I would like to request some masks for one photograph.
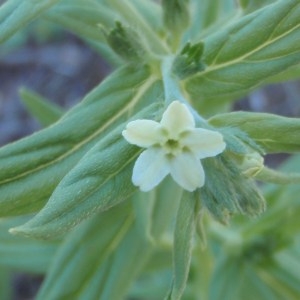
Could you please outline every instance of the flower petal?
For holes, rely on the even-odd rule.
[[[176,182],[186,190],[190,191],[194,191],[195,189],[203,186],[205,181],[205,174],[202,165],[200,161],[196,156],[191,153],[187,152],[183,152],[183,153],[173,158],[170,162],[170,171],[171,175]]]
[[[170,171],[169,164],[164,152],[161,148],[150,148],[141,153],[141,154],[138,158],[134,166],[133,171],[132,180],[134,185],[139,186],[141,191],[148,191],[152,189],[160,183]]]
[[[226,145],[223,139],[223,135],[218,132],[210,130],[199,128],[195,128],[188,133],[182,139],[182,144],[186,146],[189,149],[200,159],[207,157],[215,156],[223,152],[226,147]]]
[[[195,123],[193,115],[192,115],[187,106],[183,104],[178,101],[173,101],[168,107],[167,109],[162,116],[161,125],[167,129],[171,136],[169,137],[174,138],[178,138],[178,135],[182,132],[188,129],[194,128],[195,127]]]
[[[131,144],[138,145],[136,146],[143,147],[148,147],[153,145],[159,142],[160,140],[161,135],[160,133],[161,125],[157,122],[150,120],[134,120],[136,121],[129,122],[127,125],[125,130],[123,130],[122,134],[125,139]]]

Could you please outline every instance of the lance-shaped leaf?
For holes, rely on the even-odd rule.
[[[52,124],[59,120],[62,116],[64,112],[60,107],[41,96],[33,91],[23,87],[20,91],[21,100],[25,105],[27,109],[43,126],[47,126]]]
[[[135,225],[128,233],[123,240],[118,249],[116,249],[115,253],[112,253],[106,262],[98,271],[93,280],[93,285],[98,287],[98,291],[91,291],[87,289],[81,295],[82,299],[99,299],[104,300],[109,299],[120,300],[125,299],[126,294],[136,278],[151,255],[152,248],[150,243],[146,241],[142,236],[138,235],[138,230]]]
[[[219,253],[219,256],[215,263],[215,267],[210,284],[209,299],[214,299],[219,300],[223,299],[230,300],[237,300],[238,291],[240,290],[241,282],[243,278],[244,272],[244,265],[239,257],[230,257],[223,254],[225,253]]]
[[[93,48],[97,49],[106,60],[109,63],[114,66],[120,66],[122,62],[119,56],[115,54],[107,44],[100,27],[109,28],[113,26],[115,20],[120,18],[116,13],[111,11],[105,4],[91,0],[82,1],[80,0],[65,0],[48,11],[46,12],[45,17],[48,20],[65,28],[66,29],[71,31],[91,44]]]
[[[290,81],[295,80],[300,78],[300,64],[297,64],[293,66],[285,71],[278,74],[268,79],[268,83],[276,83],[284,81]]]
[[[152,211],[152,218],[151,235],[154,239],[159,240],[163,238],[170,230],[174,221],[174,217],[178,208],[183,191],[181,187],[169,176],[153,191],[155,200]]]
[[[259,9],[274,2],[274,0],[239,0],[239,3],[242,8],[244,11],[244,13],[249,13],[251,12]]]
[[[56,186],[63,177],[97,141],[118,124],[125,120],[133,113],[162,95],[161,83],[151,76],[147,67],[142,67],[138,69],[127,67],[115,72],[87,96],[83,102],[64,115],[57,123],[43,130],[15,143],[3,147],[0,151],[0,215],[4,216],[21,214],[38,210],[50,196]]]
[[[79,226],[67,237],[66,241],[59,250],[51,267],[44,283],[38,295],[37,299],[71,299],[76,299],[83,292],[87,289],[92,293],[99,288],[99,284],[93,285],[93,278],[110,255],[117,249],[131,227],[134,220],[132,209],[129,202],[101,214],[95,216]]]
[[[187,79],[184,83],[186,89],[195,103],[200,108],[212,103],[233,100],[237,97],[248,92],[251,89],[263,83],[268,77],[273,76],[300,62],[300,4],[299,0],[281,0],[265,7],[248,15],[238,19],[223,29],[203,39],[204,45],[204,52],[202,58],[207,67],[204,71]]]
[[[0,43],[2,43],[11,37],[15,33],[19,30],[24,28],[26,25],[52,6],[61,0],[31,0],[27,1],[11,0],[7,0],[0,8]]]
[[[240,112],[233,112],[224,114],[217,115],[209,119],[210,124],[217,127],[237,127],[248,134],[253,140],[269,153],[280,152],[300,152],[300,119],[284,117],[276,115],[264,113]]]
[[[79,299],[93,300],[94,299],[124,299],[125,294],[151,253],[152,249],[149,243],[141,233],[137,223],[135,221],[131,203],[127,202],[99,215],[97,215],[81,225],[67,238],[66,242],[60,250],[45,282],[37,298],[38,299]],[[79,267],[81,271],[78,272]]]
[[[64,177],[55,190],[46,205],[34,218],[24,225],[11,230],[14,232],[21,233],[39,238],[55,238],[69,230],[84,219],[97,212],[106,210],[126,199],[135,192],[137,188],[132,184],[131,180],[133,164],[142,150],[140,148],[130,145],[123,137],[121,133],[125,126],[121,124],[113,133],[109,133],[104,139],[99,141],[91,150],[87,152],[75,167]],[[157,112],[158,106],[154,104],[142,112],[140,117],[153,119]],[[135,120],[139,117],[135,115]]]
[[[58,5],[57,5],[47,12],[45,15],[47,19],[66,28],[87,39],[91,39],[97,41],[103,41],[104,39],[103,35],[101,32],[99,25],[110,27],[114,26],[114,20],[119,17],[115,14],[102,3],[96,1],[88,0],[84,1],[78,0],[64,0]]]
[[[182,296],[187,282],[189,272],[192,253],[192,245],[195,227],[195,198],[190,194],[184,193],[180,203],[177,215],[174,236],[173,264],[173,275],[174,277],[172,285],[172,289],[170,294],[169,299],[175,300],[179,300]]]

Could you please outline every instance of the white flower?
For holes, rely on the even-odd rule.
[[[122,133],[125,139],[130,143],[147,149],[140,154],[134,166],[132,178],[133,184],[139,187],[143,191],[149,191],[159,184],[169,173],[180,186],[189,191],[192,191],[204,185],[205,175],[200,159],[215,156],[222,152],[226,146],[223,140],[223,136],[218,132],[200,128],[195,128],[195,121],[187,106],[177,101],[173,101],[164,113],[160,123],[150,120],[136,120],[128,123],[126,128]]]

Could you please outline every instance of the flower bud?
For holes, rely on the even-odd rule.
[[[263,169],[264,165],[264,159],[260,154],[256,152],[252,152],[244,156],[242,163],[240,166],[242,170],[242,174],[246,176],[247,177],[254,177]]]
[[[111,30],[108,34],[105,34],[107,39],[108,43],[113,50],[124,59],[128,61],[144,61],[146,52],[145,47],[142,42],[141,37],[132,28],[128,27],[124,27],[120,22],[116,22],[115,28]]]
[[[198,42],[200,43],[193,44],[187,43],[184,47],[180,53],[175,59],[172,67],[172,71],[181,79],[185,79],[185,78],[190,76],[205,69],[205,65],[201,58],[203,53],[204,47],[204,43],[202,42]]]

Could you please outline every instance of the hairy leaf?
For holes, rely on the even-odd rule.
[[[192,246],[193,238],[195,227],[195,199],[191,195],[184,194],[181,200],[178,211],[176,221],[174,237],[173,263],[174,273],[174,280],[172,285],[171,300],[177,300],[181,299],[183,293],[187,282],[189,272],[192,253]]]
[[[24,225],[14,229],[13,232],[21,233],[39,238],[55,238],[69,230],[84,219],[97,212],[106,210],[125,200],[135,192],[137,188],[131,183],[133,164],[140,153],[142,149],[129,144],[123,137],[121,133],[126,125],[121,126],[101,140],[89,151],[87,152],[79,162],[62,180],[54,191],[46,205],[34,218]],[[157,105],[153,105],[140,115],[143,118],[154,118],[157,109]],[[135,119],[139,118],[135,115]]]
[[[79,36],[89,43],[95,49],[100,52],[102,57],[113,66],[118,66],[124,63],[112,50],[107,44],[102,32],[103,28],[109,28],[113,26],[115,19],[119,19],[118,15],[107,8],[107,6],[101,3],[91,0],[84,1],[78,0],[67,0],[54,7],[45,14],[46,19],[67,29],[73,32],[78,36]]]
[[[131,203],[127,202],[101,214],[98,214],[81,225],[67,238],[66,242],[60,250],[45,282],[39,294],[37,299],[70,299],[84,299],[88,300],[99,299],[113,299],[115,300],[122,299],[151,253],[152,247],[141,233],[137,223],[135,221]]]
[[[62,109],[58,106],[34,92],[26,88],[22,88],[20,91],[21,100],[25,105],[28,110],[43,126],[47,126],[52,124],[59,120],[59,119],[64,113]]]
[[[300,152],[300,119],[284,117],[271,114],[263,113],[241,112],[233,112],[231,113],[217,115],[209,119],[210,124],[217,127],[237,127],[248,134],[254,141],[265,149],[268,153],[283,152]]]
[[[187,79],[184,84],[194,103],[201,112],[201,108],[216,102],[222,102],[235,99],[237,97],[246,93],[251,89],[263,83],[269,77],[277,74],[300,62],[300,4],[299,0],[281,0],[260,10],[254,12],[241,18],[227,26],[223,29],[203,39],[205,45],[202,59],[207,66],[205,70]]]
[[[99,42],[104,40],[100,25],[106,27],[110,27],[114,26],[114,22],[117,17],[117,14],[115,14],[104,5],[98,2],[90,0],[83,1],[65,0],[46,13],[46,18],[55,23],[59,24],[64,27],[71,30],[78,35],[82,36],[86,39],[91,39]]]
[[[270,83],[275,83],[285,81],[289,81],[294,80],[300,78],[300,64],[296,64],[285,71],[278,74],[269,78],[268,81]]]
[[[15,0],[7,0],[0,8],[0,44],[7,40],[14,34],[18,31],[45,11],[61,0],[29,0],[25,1]]]
[[[168,232],[172,228],[171,225],[174,221],[180,200],[182,196],[182,188],[174,182],[174,180],[169,176],[153,191],[155,200],[151,214],[153,219],[151,229],[151,234],[153,238],[159,240],[163,238]]]
[[[239,0],[239,2],[241,6],[245,13],[248,13],[254,11],[272,3],[276,1],[274,0]]]
[[[128,202],[101,214],[98,214],[86,222],[77,227],[75,231],[69,235],[65,242],[60,249],[51,267],[44,283],[38,295],[37,299],[79,299],[82,294],[88,295],[97,294],[101,286],[101,280],[96,285],[94,281],[97,277],[97,274],[105,271],[106,262],[117,250],[133,224],[134,218],[131,206]],[[91,296],[80,299],[92,300],[99,297],[93,298]]]
[[[49,197],[56,186],[63,177],[80,159],[86,152],[108,132],[117,125],[126,120],[132,113],[162,96],[161,83],[151,76],[147,67],[142,67],[138,70],[130,67],[125,67],[112,75],[86,96],[83,102],[64,115],[57,123],[43,130],[17,142],[6,146],[0,149],[0,216],[15,215],[38,210]]]

